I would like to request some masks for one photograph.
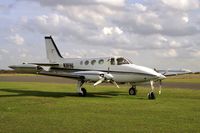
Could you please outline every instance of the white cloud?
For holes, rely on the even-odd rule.
[[[169,41],[168,40],[167,38],[163,36],[160,36],[158,37],[160,41],[165,42]]]
[[[180,57],[187,57],[193,60],[199,60],[199,54],[200,44],[199,40],[200,36],[199,17],[199,6],[197,0],[175,0],[137,1],[113,0],[109,1],[105,0],[61,0],[57,1],[53,0],[31,0],[25,2],[17,1],[13,4],[15,8],[11,7],[12,11],[7,14],[0,14],[1,22],[0,29],[1,27],[0,35],[3,38],[2,43],[2,49],[9,50],[13,57],[19,57],[20,61],[32,61],[37,56],[37,61],[44,60],[45,56],[44,49],[44,43],[43,36],[48,35],[52,35],[54,38],[64,56],[69,57],[84,57],[86,54],[91,57],[96,56],[120,55],[130,57],[136,57],[136,63],[140,64],[149,65],[160,64],[164,66],[166,65],[165,57],[169,57],[167,64],[172,65],[177,58],[176,64],[188,64],[185,58]],[[191,67],[196,68],[200,68],[200,64],[195,61]],[[28,50],[15,50],[20,47],[16,46],[21,44],[20,49],[24,48]],[[13,63],[15,59],[8,61],[1,59],[5,62]],[[17,45],[8,45],[8,40]],[[7,53],[0,50],[2,56]],[[24,45],[24,38],[26,38],[26,45]],[[24,9],[28,9],[30,11],[27,13]],[[4,62],[1,66],[7,66]],[[39,52],[42,56],[38,56]],[[181,58],[182,62],[179,61]]]
[[[23,23],[27,23],[28,21],[28,17],[26,16],[22,16],[21,19],[22,24]]]
[[[188,23],[189,22],[189,18],[187,16],[183,16],[182,19],[185,23]]]
[[[9,51],[5,49],[0,49],[1,52],[5,54],[9,53]]]
[[[40,24],[45,24],[43,25],[47,24],[47,22],[48,16],[44,15],[40,15],[42,16],[37,16],[36,19]]]
[[[173,8],[180,10],[187,10],[199,8],[199,0],[162,0],[163,3]]]
[[[178,55],[175,49],[172,49],[168,50],[168,51],[163,53],[163,56],[166,57],[176,57]]]
[[[169,46],[174,48],[177,47],[175,48],[181,47],[181,44],[180,43],[175,41],[176,40],[174,40],[170,42]]]
[[[200,58],[200,49],[199,51],[195,51],[190,54],[194,57],[196,57]]]
[[[108,5],[117,6],[123,6],[125,4],[125,0],[95,0],[99,3],[108,4]]]
[[[105,35],[119,34],[122,34],[124,32],[118,27],[104,27],[102,30]]]
[[[135,3],[134,5],[138,10],[143,11],[143,12],[147,10],[147,7],[139,3]]]
[[[163,29],[161,25],[159,24],[153,24],[153,27],[157,30],[162,30]]]
[[[46,26],[50,28],[53,27],[59,27],[59,25],[64,26],[62,25],[70,22],[70,19],[69,21],[68,17],[61,15],[57,14],[53,13],[55,14],[46,15],[36,16],[35,21],[40,25]]]
[[[19,57],[24,58],[28,56],[24,53],[23,53],[19,55],[21,56]]]
[[[104,27],[103,30],[102,30],[105,35],[111,35],[112,33],[113,28],[111,27]]]
[[[123,32],[119,27],[115,27],[114,30],[117,34],[122,34]]]
[[[115,49],[115,48],[111,50],[110,55],[111,56],[115,55],[116,56],[121,56],[123,55],[128,56],[126,55],[131,54],[133,56],[138,56],[139,54],[139,52],[135,50],[129,50]]]
[[[12,43],[13,43],[17,45],[23,45],[24,43],[24,38],[18,34],[16,34],[11,36],[8,38]]]

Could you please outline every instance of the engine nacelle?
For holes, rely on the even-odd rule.
[[[79,75],[83,75],[84,79],[87,81],[98,81],[101,77],[107,79],[105,80],[109,80],[113,79],[113,76],[112,75],[105,72],[95,71],[78,71],[80,72],[75,72],[75,76],[76,74]]]

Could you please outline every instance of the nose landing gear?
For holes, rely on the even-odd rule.
[[[155,99],[155,95],[154,92],[149,92],[147,96],[149,97],[147,98],[151,100]]]
[[[129,95],[136,95],[137,93],[136,86],[132,86],[129,90]]]
[[[156,98],[154,92],[154,81],[152,79],[150,82],[151,87],[151,91],[149,92],[147,96],[148,96],[148,99],[152,100]]]

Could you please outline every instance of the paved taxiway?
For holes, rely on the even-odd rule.
[[[72,84],[76,84],[76,80],[74,80],[66,78],[55,77],[47,76],[43,76],[40,75],[36,76],[0,76],[0,82],[38,82],[55,83],[61,83]],[[177,82],[164,82],[163,80],[163,89],[164,87],[175,88],[192,89],[199,89],[200,91],[200,84],[198,83],[193,83]]]

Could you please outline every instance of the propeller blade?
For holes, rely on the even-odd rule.
[[[118,88],[120,88],[117,83],[113,80],[109,81],[116,86]]]
[[[151,79],[150,83],[152,91],[154,90],[154,81],[152,80]]]
[[[100,84],[105,81],[107,81],[113,84],[118,88],[119,88],[118,84],[113,80],[113,75],[109,73],[109,69],[108,68],[108,73],[106,74],[102,74],[99,76],[99,80],[95,83],[94,82],[94,86],[96,86]]]
[[[100,78],[95,84],[94,82],[94,86],[96,86],[101,83],[106,79],[104,78]]]
[[[160,80],[159,83],[159,94],[161,94],[162,86],[162,80]]]

